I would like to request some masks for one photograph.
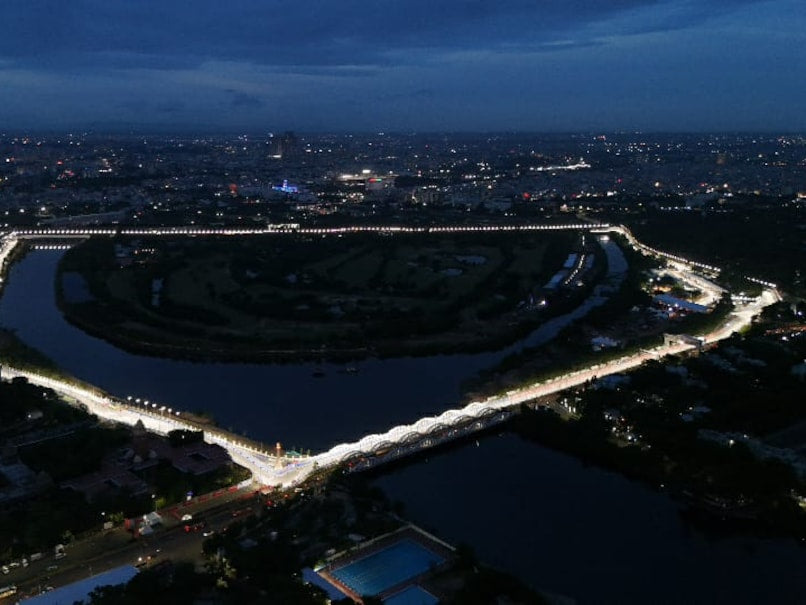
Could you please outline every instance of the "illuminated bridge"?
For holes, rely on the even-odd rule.
[[[473,402],[462,408],[449,410],[437,416],[423,418],[412,424],[397,426],[384,433],[367,435],[357,442],[339,445],[326,452],[314,456],[311,460],[321,467],[334,466],[347,463],[353,470],[359,470],[451,440],[488,427],[507,419],[520,405],[569,388],[582,385],[599,377],[630,370],[647,361],[692,350],[694,346],[680,343],[669,346],[663,346],[566,374],[519,389],[482,401]]]
[[[491,398],[421,419],[413,423],[394,427],[383,433],[368,435],[355,442],[338,445],[325,452],[306,458],[277,457],[265,447],[217,428],[201,427],[183,418],[180,412],[164,407],[139,407],[107,395],[96,389],[10,367],[3,367],[3,377],[25,376],[31,383],[47,387],[82,404],[99,417],[131,425],[141,420],[147,429],[163,434],[178,428],[205,431],[205,440],[225,447],[235,462],[250,470],[256,483],[267,485],[292,485],[301,481],[315,469],[344,465],[355,471],[401,457],[491,426],[508,418],[521,404],[586,383],[600,377],[631,370],[648,361],[693,350],[699,346],[693,342],[671,340],[663,345],[528,385]],[[626,228],[620,226],[578,224],[558,226],[537,225],[418,228],[386,227],[344,227],[333,229],[297,229],[291,232],[316,234],[395,231],[404,232],[521,231],[527,230],[574,229],[621,233],[637,248],[646,254],[655,254],[677,264],[683,278],[719,293],[722,289],[693,272],[698,268],[714,271],[718,269],[651,249],[638,242]],[[20,230],[0,237],[0,268],[5,271],[8,257],[20,239],[67,237],[86,237],[96,235],[252,235],[272,232],[264,230],[151,229]],[[767,306],[781,299],[773,284],[763,282],[767,287],[759,297],[735,308],[722,324],[708,334],[700,335],[697,343],[708,344],[724,339],[748,325]]]
[[[407,455],[491,426],[508,418],[521,404],[589,382],[599,377],[631,370],[648,361],[697,349],[697,344],[676,341],[657,347],[525,386],[502,395],[471,403],[461,408],[448,410],[436,416],[425,417],[411,424],[397,426],[383,433],[368,435],[355,442],[338,445],[325,452],[306,458],[278,458],[270,451],[240,436],[215,428],[203,427],[206,441],[220,445],[228,451],[233,460],[251,471],[256,482],[265,485],[291,485],[299,482],[317,468],[329,468],[344,464],[353,470],[360,470]],[[3,367],[3,377],[23,376],[34,384],[49,388],[87,406],[88,410],[99,417],[130,425],[140,420],[148,430],[163,434],[179,428],[199,430],[199,426],[183,419],[180,413],[172,410],[140,408],[91,388],[78,386],[69,382],[10,367]],[[733,312],[721,326],[700,338],[708,344],[728,337],[736,331],[750,324],[753,318],[766,306],[780,300],[774,291],[767,290],[754,301]]]

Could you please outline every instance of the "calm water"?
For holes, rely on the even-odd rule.
[[[24,341],[47,355],[74,375],[120,396],[131,394],[182,409],[211,411],[221,424],[254,437],[317,450],[438,411],[458,401],[460,380],[487,364],[483,356],[456,356],[427,359],[371,360],[356,364],[359,374],[344,374],[342,365],[324,364],[325,377],[317,378],[311,375],[318,366],[312,363],[277,365],[222,363],[198,363],[148,357],[127,353],[68,324],[55,306],[53,280],[61,253],[57,251],[38,251],[30,254],[13,268],[0,304],[0,324],[15,330]]]
[[[755,538],[708,539],[680,519],[676,505],[666,496],[610,472],[582,465],[578,460],[507,434],[480,439],[479,446],[470,445],[432,457],[426,462],[401,468],[375,481],[392,499],[405,503],[405,516],[452,543],[468,543],[483,561],[515,574],[536,588],[569,596],[583,603],[806,603],[806,550],[793,540],[767,540]]]
[[[583,466],[573,459],[509,436],[482,439],[479,447],[466,447],[400,470],[377,481],[393,498],[405,502],[408,516],[449,540],[470,543],[482,559],[514,573],[535,586],[574,597],[585,603],[801,603],[806,602],[806,551],[787,540],[768,541],[750,538],[710,541],[681,522],[671,500],[614,474]],[[311,377],[315,364],[275,365],[196,363],[150,358],[126,353],[65,323],[54,303],[53,282],[60,251],[33,252],[13,268],[0,304],[0,322],[77,376],[119,395],[133,394],[182,408],[211,410],[223,425],[262,439],[315,450],[444,410],[459,402],[460,382],[522,344],[497,353],[359,362],[359,374],[342,374],[342,365],[324,364],[324,378]],[[527,340],[545,341],[563,326],[555,320]]]
[[[62,287],[64,298],[67,303],[74,304],[92,301],[94,298],[90,292],[87,282],[81,274],[77,272],[66,272],[62,274]]]
[[[606,299],[595,295],[571,313],[551,320],[520,342],[499,352],[365,361],[353,364],[360,370],[357,374],[344,373],[344,365],[307,363],[270,365],[235,363],[187,362],[129,354],[66,323],[55,304],[53,282],[61,251],[35,251],[13,267],[0,302],[0,325],[16,330],[22,340],[46,354],[72,374],[119,396],[134,395],[184,410],[212,412],[220,425],[268,442],[281,441],[284,445],[319,450],[431,415],[460,404],[461,382],[517,349],[549,340],[563,327]],[[324,377],[312,377],[318,367],[325,371]],[[624,258],[616,246],[616,257]],[[611,265],[621,268],[617,258]]]

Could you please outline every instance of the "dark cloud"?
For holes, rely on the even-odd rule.
[[[571,46],[592,43],[574,36],[585,27],[637,10],[657,9],[666,20],[632,24],[635,31],[685,28],[708,17],[746,4],[752,0],[456,0],[327,0],[278,0],[271,2],[248,0],[173,0],[73,0],[64,3],[47,0],[5,0],[4,21],[11,24],[0,38],[0,58],[13,59],[18,65],[57,69],[172,69],[191,67],[210,60],[246,62],[263,65],[325,66],[372,66],[405,62],[407,50],[435,52],[455,50],[529,47],[536,51],[561,49],[551,43],[572,40]]]
[[[806,36],[806,17],[801,0],[226,0],[3,0],[4,33],[0,38],[0,129],[22,125],[108,123],[122,120],[145,123],[308,129],[470,129],[701,128],[748,124],[806,124],[799,104],[806,92],[799,62]]]
[[[365,78],[376,76],[383,67],[375,65],[304,65],[284,64],[268,66],[267,68],[271,73],[280,74],[290,74],[314,76],[323,76],[341,78]]]
[[[238,91],[228,90],[227,92],[231,94],[230,105],[234,108],[257,108],[263,106],[263,101],[257,96]]]
[[[183,112],[186,108],[186,104],[181,102],[165,102],[155,104],[154,109],[156,113],[161,114],[177,114]]]
[[[383,102],[390,101],[397,101],[406,100],[410,101],[434,99],[438,97],[438,91],[432,88],[419,88],[421,89],[409,90],[404,90],[390,94],[388,93],[378,93],[372,96],[374,100]]]

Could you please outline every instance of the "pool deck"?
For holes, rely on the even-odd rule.
[[[317,571],[319,575],[356,601],[361,602],[361,595],[335,577],[332,572],[380,552],[401,541],[410,540],[440,556],[443,560],[437,567],[411,577],[392,586],[387,587],[381,592],[375,595],[383,599],[401,592],[408,586],[419,585],[422,580],[436,571],[443,569],[451,563],[455,557],[455,548],[416,526],[409,524],[393,532],[372,539],[357,545],[349,550],[338,553],[330,557],[326,565]]]

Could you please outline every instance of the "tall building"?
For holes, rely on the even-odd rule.
[[[292,157],[296,155],[298,148],[298,139],[292,131],[287,131],[281,135],[272,137],[272,155],[276,158],[281,158]]]

